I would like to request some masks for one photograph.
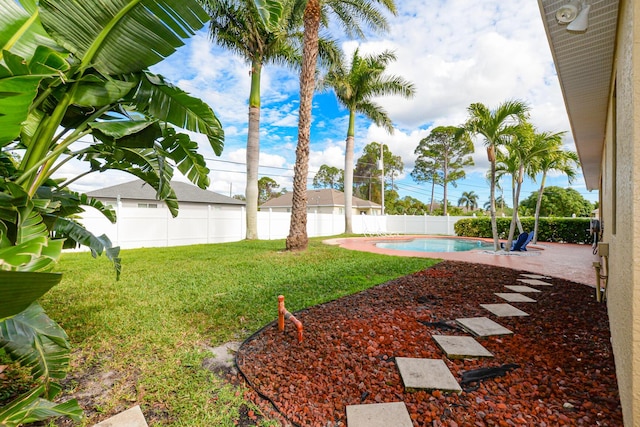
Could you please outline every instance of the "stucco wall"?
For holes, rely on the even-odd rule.
[[[640,227],[640,222],[636,219],[640,211],[640,27],[640,4],[632,0],[622,0],[620,4],[620,17],[616,50],[615,83],[615,100],[610,105],[603,165],[601,214],[604,226],[604,242],[610,243],[608,298],[607,302],[618,381],[626,426],[640,425]],[[612,87],[612,101],[614,92]]]

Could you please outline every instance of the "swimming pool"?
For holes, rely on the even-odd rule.
[[[493,249],[493,244],[477,240],[465,239],[443,238],[414,238],[416,239],[390,242],[380,242],[376,243],[377,247],[381,248],[406,251],[433,252],[456,252],[467,251],[477,249]]]

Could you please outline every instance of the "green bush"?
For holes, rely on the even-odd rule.
[[[592,238],[589,233],[590,218],[540,218],[537,240],[547,242],[584,243],[591,243]],[[490,217],[478,217],[458,220],[454,227],[456,235],[470,237],[483,237],[492,238],[491,225]],[[498,234],[500,239],[506,239],[508,235],[511,218],[505,218],[499,217],[497,221]],[[530,217],[521,218],[522,226],[526,232],[532,231],[534,227],[534,218]]]

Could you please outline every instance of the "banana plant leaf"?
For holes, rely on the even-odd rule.
[[[47,393],[46,386],[43,384],[20,396],[8,405],[0,409],[0,425],[7,427],[17,427],[25,424],[39,421],[43,421],[51,417],[66,416],[78,422],[82,419],[82,410],[75,399],[70,400],[63,403],[57,404],[39,397]]]
[[[115,75],[135,72],[150,67],[173,53],[176,49],[184,44],[182,39],[192,35],[208,21],[209,17],[196,0],[110,0],[106,8],[104,1],[40,0],[40,15],[43,26],[54,40],[81,60],[80,69],[94,68],[104,75]]]
[[[9,357],[23,366],[31,368],[31,374],[35,379],[64,378],[68,367],[70,347],[67,334],[58,324],[48,317],[40,305],[35,301],[25,310],[12,317],[0,321],[0,349],[4,349]]]
[[[43,295],[54,286],[60,282],[62,275],[59,273],[40,273],[30,272],[0,271],[0,320],[18,314],[24,310]]]

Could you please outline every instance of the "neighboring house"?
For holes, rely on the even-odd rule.
[[[171,184],[179,204],[178,216],[174,218],[165,203],[157,200],[155,190],[140,180],[88,192],[87,195],[115,208],[118,223],[112,224],[96,211],[88,208],[81,216],[81,222],[95,235],[106,234],[115,245],[125,248],[171,246],[238,241],[244,238],[244,230],[245,202],[213,192],[204,190],[190,184],[174,181]]]
[[[343,192],[333,189],[316,189],[307,191],[307,210],[311,212],[335,214],[344,214],[345,200]],[[276,198],[271,199],[259,206],[262,211],[270,209],[274,212],[291,212],[293,193],[286,193]],[[354,215],[359,215],[363,214],[370,215],[381,215],[381,205],[355,197],[352,197],[352,210]]]
[[[606,299],[616,370],[625,426],[640,426],[640,261],[640,161],[640,2],[636,0],[588,0],[576,3],[556,0],[538,0],[564,97],[587,188],[591,190],[599,190],[599,216],[601,221],[602,243],[598,259],[607,287]],[[575,21],[588,24],[586,31],[569,32],[566,25],[559,25],[557,12],[561,7],[574,8],[581,13]],[[585,369],[589,369],[588,354],[585,358]],[[591,8],[583,11],[586,4]]]
[[[119,200],[121,207],[142,208],[166,208],[165,203],[156,199],[156,192],[154,188],[140,180],[137,180],[88,192],[87,195],[104,203],[116,207]],[[187,208],[198,208],[207,209],[207,206],[212,205],[219,209],[229,209],[240,210],[246,203],[240,200],[229,197],[213,192],[201,189],[198,187],[184,182],[172,181],[171,185],[175,192],[179,205],[180,209]]]

